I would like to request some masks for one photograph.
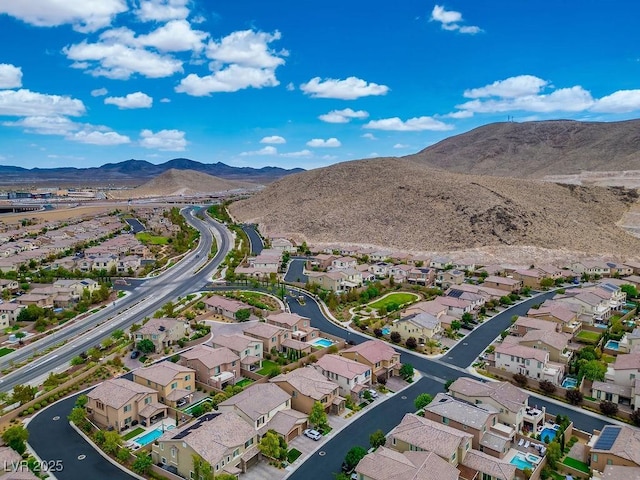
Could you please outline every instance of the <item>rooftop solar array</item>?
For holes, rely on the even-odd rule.
[[[447,296],[455,298],[459,298],[464,292],[462,290],[452,289],[454,290],[450,290],[447,294]]]
[[[603,283],[599,285],[600,287],[610,292],[614,292],[618,291],[618,287],[609,283]]]
[[[601,434],[594,447],[594,449],[601,450],[607,450],[611,449],[617,438],[622,428],[618,426],[607,426],[602,430]]]

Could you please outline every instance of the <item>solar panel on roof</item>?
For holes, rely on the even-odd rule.
[[[600,437],[595,444],[594,448],[600,450],[607,450],[611,449],[617,438],[622,428],[618,426],[606,426],[602,431]]]
[[[618,290],[618,287],[608,283],[604,283],[599,286],[607,291],[614,292]]]
[[[447,295],[447,296],[455,298],[459,298],[464,292],[460,290],[450,290]]]

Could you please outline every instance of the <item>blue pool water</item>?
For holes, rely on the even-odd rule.
[[[568,377],[564,379],[562,383],[562,387],[568,389],[572,389],[576,387],[577,385],[577,379],[570,377]]]
[[[134,441],[142,446],[144,446],[152,442],[158,438],[165,432],[160,428],[158,428],[149,432],[148,432],[142,436],[135,439]],[[170,430],[176,427],[172,425],[167,427],[167,430]]]
[[[390,333],[390,329],[387,327],[383,328],[382,331],[383,335],[389,335]]]
[[[520,470],[528,469],[533,470],[535,469],[535,465],[531,462],[527,461],[525,455],[521,453],[519,453],[509,462],[514,465]]]
[[[548,441],[550,442],[555,438],[556,434],[556,430],[546,427],[540,432],[540,439],[544,442],[548,436]]]
[[[607,340],[609,341],[605,344],[605,348],[607,349],[614,350],[619,350],[619,342],[615,340]]]
[[[334,344],[334,342],[328,339],[323,338],[319,338],[312,343],[312,345],[323,348],[325,348],[329,347]]]

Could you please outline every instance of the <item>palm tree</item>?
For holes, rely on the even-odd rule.
[[[433,350],[440,344],[435,340],[433,339],[428,339],[425,345],[429,352],[429,354],[433,354]]]

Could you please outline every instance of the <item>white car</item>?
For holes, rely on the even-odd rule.
[[[368,390],[372,398],[378,398],[379,395],[377,391],[373,389],[370,389]]]
[[[305,429],[303,433],[305,436],[316,441],[320,440],[322,437],[321,433],[316,430],[312,429]]]

